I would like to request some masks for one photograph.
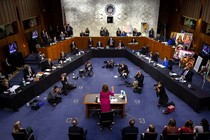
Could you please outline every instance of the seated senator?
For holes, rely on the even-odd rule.
[[[62,73],[64,74],[61,74],[61,78],[62,88],[64,95],[67,95],[67,91],[70,90],[77,88],[76,87],[76,85],[74,84],[70,84],[68,81],[68,77],[66,73]]]
[[[96,45],[96,48],[104,48],[102,42],[100,41],[98,41]]]
[[[25,67],[23,71],[24,75],[25,82],[26,81],[32,81],[35,75],[35,74],[34,70],[29,66],[31,65],[25,65]]]
[[[141,93],[141,88],[142,90],[144,80],[144,76],[141,72],[140,70],[138,71],[137,71],[136,75],[134,77],[135,79],[133,83],[133,91],[136,92]]]
[[[74,55],[78,53],[79,51],[77,47],[76,46],[75,42],[73,40],[70,45],[71,53]]]
[[[159,53],[157,52],[152,55],[152,59],[153,61],[158,63]]]
[[[126,46],[124,44],[120,39],[119,42],[117,46],[118,49],[124,48]]]
[[[111,47],[109,48],[114,48],[115,46],[115,42],[113,38],[109,38],[108,43],[107,41],[107,46]]]
[[[129,133],[134,133],[138,134],[139,132],[138,127],[134,126],[135,124],[135,120],[134,119],[130,119],[129,122],[129,126],[123,128],[121,131],[122,134]]]
[[[118,70],[119,73],[122,78],[127,78],[127,77],[129,73],[128,66],[125,64],[123,63],[119,65]]]
[[[66,61],[67,57],[66,58],[66,53],[63,52],[63,50],[60,54],[60,58],[58,59],[58,63],[63,63],[63,61]]]
[[[72,126],[69,126],[68,130],[69,134],[74,133],[78,133],[82,135],[83,135],[83,139],[85,140],[86,139],[87,131],[88,130],[85,130],[81,127],[78,126],[78,120],[77,119],[73,119],[72,122]]]
[[[136,39],[134,37],[131,41],[131,43],[136,44],[134,43],[138,43]]]
[[[190,67],[191,66],[187,65],[186,66],[183,70],[181,74],[182,79],[187,81],[188,82],[192,82],[193,72]]]
[[[47,99],[48,101],[51,105],[55,106],[59,103],[60,103],[62,99],[60,95],[60,88],[59,90],[58,86],[54,86],[53,90],[48,93]]]
[[[44,70],[49,69],[53,69],[54,67],[54,66],[51,59],[49,57],[48,59],[44,66]]]
[[[9,80],[5,78],[4,80],[3,78],[3,82],[2,80],[0,91],[1,89],[0,93],[7,92],[8,94],[10,86],[9,81]]]
[[[21,127],[21,123],[22,122],[18,121],[14,123],[13,128],[13,132],[14,134],[23,133],[25,134],[26,138],[29,138],[32,133],[33,133],[33,129],[31,127],[27,127],[26,129]]]

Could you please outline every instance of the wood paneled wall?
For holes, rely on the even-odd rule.
[[[32,17],[37,16],[40,14],[40,7],[39,0],[17,0],[17,4],[20,18],[22,20],[27,19]]]
[[[205,1],[203,5],[202,18],[202,20],[207,21],[205,22],[210,23],[210,0],[205,0]]]
[[[182,3],[182,15],[183,15],[197,19],[201,18],[200,17],[201,5],[201,1],[199,0],[183,0]]]
[[[0,0],[0,25],[2,25],[10,23],[17,20],[16,8],[15,7],[14,0]]]

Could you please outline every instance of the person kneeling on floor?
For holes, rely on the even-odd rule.
[[[54,86],[53,90],[48,93],[47,99],[48,101],[51,105],[55,106],[59,103],[60,103],[62,99],[60,95],[60,88],[59,90],[58,86]]]

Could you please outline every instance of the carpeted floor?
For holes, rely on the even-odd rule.
[[[130,87],[123,86],[117,86],[127,81],[133,82],[133,77],[140,68],[131,63],[130,61],[124,58],[113,58],[116,63],[120,63],[124,62],[128,65],[130,72],[128,79],[122,79],[121,77],[115,78],[118,75],[117,68],[111,69],[101,68],[104,64],[103,62],[112,58],[95,58],[91,59],[94,69],[94,76],[92,77],[80,78],[77,80],[72,79],[72,73],[68,75],[70,82],[76,84],[77,88],[69,92],[68,96],[62,96],[62,102],[55,107],[50,106],[45,100],[45,105],[36,111],[31,110],[30,107],[24,106],[17,112],[8,111],[4,110],[0,110],[0,119],[1,123],[0,128],[0,140],[11,140],[12,138],[11,134],[13,123],[18,120],[21,120],[23,127],[31,126],[33,128],[36,140],[68,140],[68,127],[71,125],[69,120],[73,118],[78,118],[79,122],[79,126],[86,128],[88,132],[87,136],[87,140],[120,140],[121,136],[120,129],[128,125],[129,118],[134,118],[139,129],[139,133],[145,132],[149,125],[150,124],[154,124],[158,133],[160,134],[170,118],[176,119],[178,127],[182,127],[187,119],[191,119],[195,125],[200,123],[201,118],[205,118],[209,119],[210,114],[210,110],[204,110],[199,113],[196,112],[173,94],[168,91],[169,100],[175,102],[176,106],[176,110],[171,114],[166,115],[161,113],[164,108],[158,108],[157,105],[158,100],[154,91],[153,86],[156,82],[146,72],[142,71],[145,77],[144,83],[145,83],[141,94],[134,93]],[[102,131],[99,130],[99,126],[97,124],[98,120],[97,115],[93,114],[88,118],[85,117],[85,106],[83,103],[84,95],[88,93],[99,93],[103,83],[108,83],[109,86],[115,86],[115,93],[119,93],[122,88],[127,93],[128,103],[125,110],[126,116],[124,119],[116,114],[114,117],[115,124],[113,126],[113,130],[105,129]],[[22,73],[21,72],[11,81],[14,83],[18,83],[22,78]],[[49,89],[39,96],[39,98],[44,100],[48,93],[54,85],[52,85]],[[202,78],[198,75],[193,76],[193,81],[197,80],[197,85],[202,83]],[[203,89],[209,91],[210,85],[207,81]],[[179,72],[178,66],[174,66],[174,71]],[[38,71],[39,71],[37,65],[30,65]],[[81,66],[80,68],[75,70],[74,73],[78,74],[79,69],[85,66]],[[61,86],[60,81],[55,85]],[[139,140],[140,135],[138,135]]]

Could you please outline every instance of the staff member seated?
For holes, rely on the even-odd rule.
[[[128,68],[126,64],[123,63],[119,65],[118,70],[119,73],[122,78],[127,78],[127,77],[129,73],[129,72]]]
[[[9,93],[9,89],[10,87],[8,79],[5,78],[5,80],[4,78],[1,84],[0,93]]]
[[[48,93],[47,99],[48,101],[51,105],[55,106],[59,103],[60,103],[62,99],[60,95],[60,88],[59,90],[58,86],[54,86],[53,90]]]
[[[72,125],[74,126],[69,126],[69,131],[68,131],[70,135],[76,133],[81,134],[82,135],[84,140],[86,139],[87,131],[88,130],[85,130],[81,127],[78,126],[78,120],[77,119],[73,119],[72,121]]]
[[[133,92],[136,92],[141,93],[141,88],[142,90],[144,80],[144,76],[141,72],[140,70],[138,71],[137,71],[136,75],[134,77],[135,79],[133,85]]]
[[[122,43],[120,39],[117,47],[119,49],[126,47],[125,46],[123,42]]]
[[[135,44],[137,44],[138,43],[136,39],[134,38],[133,38],[130,43]]]
[[[67,57],[66,59],[66,54],[62,51],[60,54],[60,59],[59,57],[58,63],[63,63],[63,61],[66,61]]]
[[[67,95],[67,91],[70,90],[77,88],[76,87],[76,85],[75,84],[71,84],[68,82],[68,78],[66,74],[67,73],[63,73],[62,75],[61,73],[61,78],[62,88],[64,95]]]

